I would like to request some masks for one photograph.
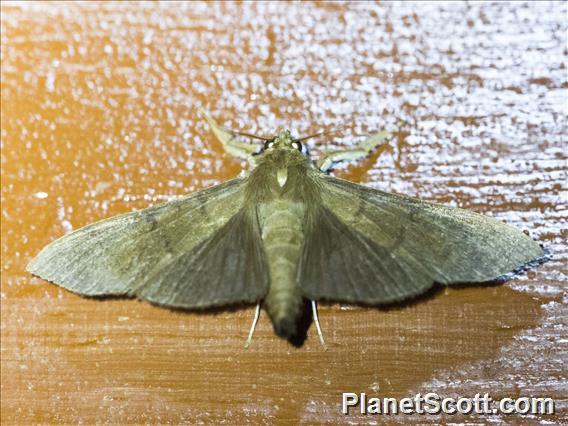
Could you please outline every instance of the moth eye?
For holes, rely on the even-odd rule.
[[[272,148],[274,144],[274,140],[270,140],[266,142],[265,141],[264,148],[265,150],[268,149]]]
[[[301,153],[302,151],[302,145],[301,143],[296,141],[297,142],[292,142],[292,147],[300,151]]]

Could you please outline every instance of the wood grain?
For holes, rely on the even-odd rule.
[[[566,196],[566,3],[275,3],[72,3],[2,4],[2,143],[1,424],[189,424],[204,423],[265,424],[378,423],[561,424],[567,420]],[[254,308],[200,314],[168,310],[133,300],[83,299],[23,272],[26,264],[44,245],[66,232],[105,217],[143,207],[224,181],[247,166],[225,155],[193,107],[202,104],[226,125],[268,136],[281,124],[301,135],[352,123],[354,133],[312,144],[312,154],[357,143],[358,135],[386,128],[395,134],[390,144],[361,163],[336,170],[335,174],[373,187],[488,213],[529,232],[552,252],[553,260],[503,285],[440,289],[412,303],[383,309],[323,305],[319,314],[331,350],[323,352],[311,324],[305,344],[297,348],[276,337],[263,314],[251,349],[242,349]],[[467,396],[487,392],[493,397],[548,396],[556,399],[557,414],[552,416],[345,416],[340,413],[341,392],[398,397],[436,391],[443,396]]]

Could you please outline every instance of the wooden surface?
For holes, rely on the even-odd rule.
[[[563,423],[567,409],[566,208],[566,3],[258,3],[71,3],[2,4],[2,148],[1,419],[3,424],[184,423],[270,424],[447,422],[540,424]],[[302,135],[344,124],[353,124],[356,135],[388,128],[396,133],[388,148],[360,163],[335,171],[337,175],[378,188],[459,206],[492,215],[531,233],[553,253],[554,260],[505,284],[437,291],[413,303],[388,309],[368,309],[335,305],[321,307],[321,322],[331,350],[322,352],[312,324],[305,345],[297,348],[276,337],[263,314],[251,349],[242,350],[254,308],[203,314],[169,311],[135,300],[87,300],[24,273],[25,264],[47,243],[79,226],[216,184],[238,174],[244,165],[224,154],[194,107],[205,105],[221,122],[244,131],[269,135],[281,124]],[[528,396],[555,397],[557,416],[423,417],[345,417],[339,412],[342,391],[400,397],[429,392],[447,396],[470,396],[488,391],[494,398]],[[349,134],[326,142],[328,147],[349,146],[361,139]],[[315,155],[326,148],[318,139],[311,147]]]

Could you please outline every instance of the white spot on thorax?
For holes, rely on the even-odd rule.
[[[277,179],[280,186],[281,187],[283,187],[285,184],[287,180],[287,168],[281,168],[277,170]]]

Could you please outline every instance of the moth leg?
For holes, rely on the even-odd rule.
[[[218,124],[210,115],[206,110],[199,106],[200,113],[204,116],[217,138],[222,144],[226,152],[233,156],[247,160],[254,164],[254,159],[253,155],[258,151],[258,146],[253,144],[240,141],[236,132]]]
[[[260,313],[260,303],[256,305],[256,307],[255,314],[251,328],[244,346],[245,350],[246,348],[247,350],[252,342],[252,338],[257,324],[259,319]]]
[[[328,349],[324,339],[323,335],[319,321],[317,310],[317,308],[316,301],[312,300],[311,303],[313,315],[314,322],[316,326],[317,331],[320,342],[324,350],[327,351]]]
[[[326,172],[336,163],[343,161],[357,161],[363,159],[368,155],[387,138],[391,134],[387,131],[383,131],[370,136],[358,147],[354,149],[329,152],[323,157],[317,161],[317,166],[321,171]]]

